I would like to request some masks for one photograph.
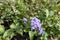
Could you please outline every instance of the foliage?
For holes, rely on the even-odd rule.
[[[24,31],[26,34],[28,32],[30,40],[33,40],[35,35],[37,38],[37,40],[49,40],[47,39],[53,40],[54,39],[55,40],[57,37],[57,40],[58,40],[58,38],[60,34],[60,1],[58,0],[0,0],[0,40],[8,40],[12,39],[16,34],[17,36],[17,33],[23,36],[24,34],[23,35]],[[41,19],[41,26],[43,29],[43,33],[40,35],[38,35],[36,30],[31,30],[30,22],[32,17],[34,17],[34,16],[38,18],[40,21]],[[27,22],[25,24],[22,20],[23,18],[27,18]],[[26,39],[28,40],[28,38]]]

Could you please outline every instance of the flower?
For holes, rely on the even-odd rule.
[[[41,28],[38,29],[38,34],[42,34],[43,33],[43,29]]]
[[[38,27],[39,29],[41,27],[40,20],[35,17],[32,17],[31,22],[30,20],[30,24],[32,28],[33,29],[34,29]]]
[[[25,24],[27,21],[27,20],[28,19],[24,18],[22,19]]]
[[[32,17],[31,21],[30,22],[31,28],[32,30],[37,28],[38,30],[38,34],[41,34],[43,32],[41,28],[41,24],[39,19],[35,17]]]

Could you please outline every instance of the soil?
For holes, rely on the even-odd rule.
[[[19,34],[15,34],[17,35],[15,36],[10,40],[27,40],[25,39],[30,40],[29,37],[28,33],[25,33],[24,31],[23,36]]]
[[[24,31],[23,36],[19,34],[18,34],[11,39],[12,40],[27,40],[25,39],[30,40],[29,38],[28,31],[26,34]],[[35,37],[34,35],[33,40],[38,40],[36,35]]]

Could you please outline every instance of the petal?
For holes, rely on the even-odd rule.
[[[42,28],[40,29],[39,30],[38,34],[42,34],[43,33],[43,29]]]

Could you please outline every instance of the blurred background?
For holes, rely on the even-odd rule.
[[[0,0],[0,40],[60,40],[60,0]],[[33,16],[34,17],[35,17],[39,19],[40,21],[41,26],[43,30],[43,33],[39,35],[36,29],[35,30],[31,30],[30,22]],[[27,21],[25,24],[22,19],[25,18],[27,19]]]

